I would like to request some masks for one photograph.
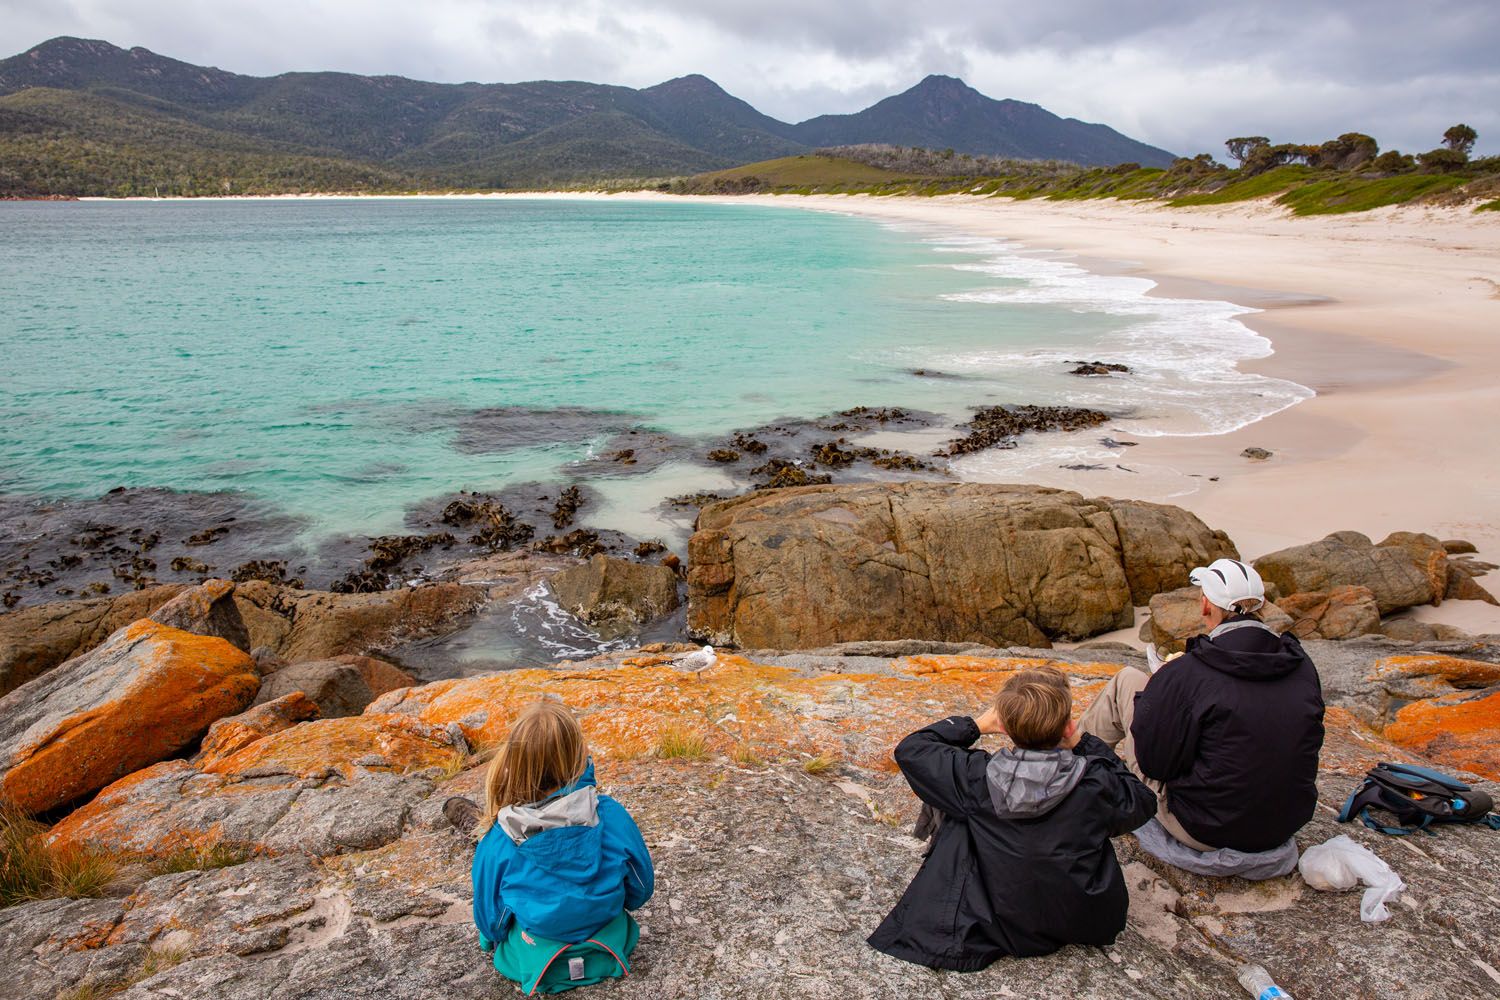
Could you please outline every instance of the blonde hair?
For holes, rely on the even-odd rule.
[[[491,824],[500,810],[508,806],[537,802],[578,778],[586,768],[588,751],[580,725],[569,709],[558,701],[538,701],[526,707],[513,721],[507,738],[489,765],[485,781],[485,820]]]
[[[995,708],[1005,731],[1017,746],[1024,749],[1043,750],[1056,748],[1063,738],[1071,716],[1071,691],[1066,676],[1055,667],[1041,666],[1020,671],[1009,679],[996,696]]]

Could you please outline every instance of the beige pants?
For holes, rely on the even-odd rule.
[[[1142,774],[1136,758],[1134,740],[1130,730],[1136,696],[1147,686],[1150,676],[1146,671],[1126,666],[1111,679],[1079,721],[1079,729],[1095,736],[1115,749],[1130,770],[1157,795],[1158,803],[1157,819],[1170,835],[1181,843],[1195,850],[1206,852],[1216,849],[1193,838],[1170,812],[1168,794],[1163,784]]]

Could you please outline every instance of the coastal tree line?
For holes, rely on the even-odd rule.
[[[1478,135],[1475,129],[1461,122],[1443,132],[1441,144],[1431,150],[1413,155],[1391,150],[1381,152],[1376,139],[1363,133],[1349,132],[1319,144],[1273,143],[1265,136],[1247,136],[1228,139],[1225,143],[1229,156],[1238,163],[1239,169],[1251,175],[1289,164],[1303,164],[1318,169],[1346,170],[1365,169],[1387,174],[1395,174],[1420,170],[1435,173],[1447,173],[1467,166]]]
[[[663,182],[660,189],[685,194],[730,194],[769,191],[791,193],[966,194],[1061,200],[1098,198],[1159,199],[1182,207],[1271,197],[1298,215],[1356,211],[1417,200],[1455,204],[1478,202],[1477,210],[1500,210],[1500,156],[1470,158],[1478,133],[1465,123],[1445,130],[1440,147],[1415,155],[1381,150],[1374,137],[1352,131],[1318,144],[1275,144],[1263,136],[1235,137],[1225,143],[1233,168],[1207,153],[1176,159],[1168,168],[1144,167],[1135,162],[1089,168],[1063,161],[1031,161],[967,155],[950,150],[868,144],[824,148],[805,155]]]

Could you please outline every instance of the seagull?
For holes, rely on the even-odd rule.
[[[705,645],[699,650],[674,661],[674,667],[700,676],[715,666],[717,659],[714,648],[710,645]]]

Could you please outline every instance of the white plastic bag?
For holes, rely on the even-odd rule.
[[[1341,834],[1304,852],[1298,866],[1303,879],[1312,888],[1325,891],[1341,891],[1350,889],[1362,881],[1367,887],[1360,904],[1361,920],[1368,922],[1381,922],[1391,917],[1386,904],[1397,899],[1406,886],[1390,866],[1365,847]]]

